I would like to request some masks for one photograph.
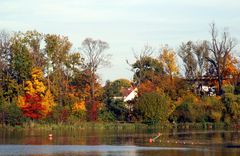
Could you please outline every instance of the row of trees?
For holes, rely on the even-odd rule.
[[[97,77],[96,72],[100,67],[107,64],[110,56],[104,53],[109,47],[106,42],[99,40],[94,40],[90,38],[86,38],[82,43],[80,49],[82,53],[71,50],[72,44],[67,37],[53,34],[42,34],[36,31],[19,32],[11,34],[7,32],[3,31],[0,34],[0,53],[1,57],[0,62],[0,101],[1,119],[2,123],[13,122],[17,122],[17,119],[31,120],[48,119],[63,121],[68,116],[75,113],[78,116],[86,116],[83,114],[87,114],[87,120],[97,120],[97,111],[101,104],[102,89]],[[14,113],[9,111],[17,111]],[[17,114],[19,117],[15,118]]]
[[[131,65],[134,72],[134,78],[139,90],[139,96],[133,103],[134,109],[133,113],[136,120],[145,121],[165,122],[174,121],[175,123],[180,122],[219,122],[223,121],[229,124],[234,121],[237,122],[240,117],[239,109],[240,104],[238,100],[239,96],[239,75],[240,71],[238,67],[238,60],[234,55],[233,50],[236,45],[236,42],[225,30],[220,38],[216,29],[215,24],[211,24],[210,30],[211,34],[211,40],[209,41],[205,40],[196,42],[190,41],[181,44],[177,53],[167,47],[166,46],[159,50],[160,52],[157,57],[152,57],[152,48],[147,46],[141,51],[140,55],[136,55],[136,62]],[[211,97],[203,94],[203,86],[216,86],[216,90],[217,96]],[[177,64],[177,56],[179,56],[184,66],[184,77],[179,75],[179,67]]]
[[[78,51],[72,51],[72,44],[67,37],[53,34],[42,34],[36,31],[18,32],[11,34],[2,30],[0,34],[0,53],[1,57],[0,62],[0,102],[1,122],[4,124],[18,124],[30,120],[36,120],[48,122],[69,122],[94,121],[98,120],[107,121],[124,120],[164,122],[174,121],[177,122],[200,122],[204,121],[217,122],[223,121],[228,122],[235,121],[240,117],[239,108],[240,103],[238,97],[239,89],[238,85],[239,79],[239,68],[237,67],[238,61],[233,54],[233,49],[236,45],[235,40],[230,37],[228,33],[224,31],[220,39],[214,23],[211,27],[211,41],[203,41],[182,43],[177,53],[167,46],[160,48],[158,56],[152,56],[155,51],[151,46],[146,46],[139,52],[134,54],[136,60],[132,63],[128,62],[133,72],[133,83],[125,79],[119,79],[112,82],[108,80],[103,88],[99,83],[99,78],[97,74],[98,69],[109,64],[110,55],[105,52],[109,47],[108,43],[103,41],[86,38],[82,43]],[[196,95],[199,85],[217,86],[218,97],[208,97],[201,95]],[[131,87],[138,87],[138,97],[133,100],[126,103],[119,97],[123,96],[123,88],[128,88]],[[179,67],[177,58],[180,57],[184,66],[184,76],[181,75],[182,71]]]

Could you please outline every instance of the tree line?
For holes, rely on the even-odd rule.
[[[211,36],[210,40],[196,41],[198,42],[190,41],[181,44],[176,52],[167,46],[163,46],[158,52],[158,56],[153,56],[157,51],[150,46],[144,46],[140,52],[134,53],[135,59],[133,63],[126,61],[130,66],[133,73],[133,82],[126,79],[120,79],[113,81],[106,81],[105,85],[101,86],[97,72],[99,68],[107,66],[110,62],[111,55],[107,54],[107,50],[110,46],[107,42],[90,38],[85,39],[78,50],[72,51],[72,44],[66,36],[51,34],[43,34],[36,31],[18,32],[10,33],[5,31],[1,31],[0,36],[0,53],[1,57],[0,62],[0,120],[2,124],[8,124],[15,125],[34,120],[49,123],[76,123],[86,121],[116,121],[159,122],[163,123],[176,122],[224,122],[229,124],[233,122],[237,122],[240,115],[240,96],[238,59],[234,56],[233,51],[237,43],[226,30],[219,34],[214,23],[210,25],[210,32]],[[123,89],[131,88],[138,88],[138,94],[136,98],[130,101],[124,102],[120,97],[124,96]],[[216,96],[209,96],[203,91],[202,86],[215,86],[216,90]],[[177,55],[181,58],[182,63],[178,64]],[[181,65],[185,69],[180,69]]]

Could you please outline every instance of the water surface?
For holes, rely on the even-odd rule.
[[[147,155],[155,156],[159,155],[172,156],[178,156],[193,155],[198,156],[202,155],[207,156],[240,156],[240,132],[236,130],[232,131],[215,130],[207,131],[183,130],[185,131],[172,130],[161,132],[161,136],[155,140],[155,142],[150,143],[149,139],[157,136],[159,131],[157,130],[113,130],[73,130],[69,129],[67,130],[53,130],[49,131],[43,130],[14,130],[10,131],[4,130],[0,130],[0,155],[11,155],[15,156],[19,155],[36,156],[56,156],[71,155],[75,156],[79,155],[110,156],[122,156],[126,155],[131,156],[149,156]],[[53,137],[49,137],[48,134],[53,134]]]

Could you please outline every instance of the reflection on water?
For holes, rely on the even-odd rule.
[[[54,130],[50,131],[42,130],[30,130],[26,131],[22,130],[16,130],[12,131],[0,130],[0,155],[15,155],[44,156],[55,155],[59,156],[64,155],[94,155],[98,156],[109,155],[117,156],[120,155],[139,156],[137,155],[145,156],[149,155],[153,156],[158,155],[174,156],[195,155],[202,155],[209,156],[213,155],[220,156],[226,155],[231,156],[237,156],[240,152],[240,132],[236,131],[168,131],[162,132],[162,135],[152,143],[149,143],[149,139],[154,137],[157,135],[157,131],[149,130],[134,130],[130,131],[118,130],[73,130],[69,129],[67,130]],[[53,134],[52,138],[47,137],[49,133]]]

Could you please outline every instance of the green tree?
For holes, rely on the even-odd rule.
[[[10,49],[11,51],[10,60],[10,64],[13,76],[19,84],[22,84],[22,88],[23,88],[25,81],[30,78],[30,76],[32,65],[32,61],[29,49],[28,50],[28,45],[24,38],[24,34],[20,32],[18,33],[16,33],[11,39],[11,45]]]
[[[148,80],[152,81],[152,82],[156,80],[156,76],[159,76],[164,74],[165,72],[163,70],[163,66],[157,59],[147,56],[143,56],[145,57],[141,57],[141,59],[136,61],[133,65],[132,63],[132,69],[134,72],[134,79],[137,83],[139,85],[146,80]]]
[[[44,55],[44,51],[41,46],[43,41],[43,34],[40,33],[35,30],[31,31],[27,31],[22,35],[24,36],[23,39],[27,44],[28,50],[29,48],[30,55],[32,62],[33,66],[36,67],[44,69],[46,66],[46,59]]]
[[[112,82],[111,81],[110,88],[109,88],[112,92],[114,97],[115,96],[117,97],[122,96],[121,89],[126,88],[132,87],[131,86],[131,82],[129,80],[125,79],[118,79],[116,80]]]
[[[225,106],[226,110],[225,113],[225,117],[227,117],[229,115],[232,121],[237,121],[240,117],[240,97],[239,95],[235,95],[233,94],[234,90],[234,87],[232,86],[224,86],[223,89],[224,94],[222,96],[222,101]]]
[[[126,88],[130,87],[130,83],[128,80],[124,79],[119,79],[112,82],[108,81],[106,81],[105,87],[104,85],[104,90],[103,97],[105,105],[105,111],[110,112],[110,114],[114,116],[114,118],[121,121],[125,120],[127,116],[128,110],[126,106],[126,102],[125,104],[122,99],[114,99],[114,96],[122,96],[120,91],[122,87],[126,87]],[[108,116],[111,117],[113,116]]]
[[[158,76],[164,74],[163,64],[158,61],[158,59],[152,57],[151,55],[152,55],[154,51],[152,47],[147,45],[143,48],[141,49],[139,54],[134,53],[134,58],[135,56],[136,61],[132,64],[127,61],[127,62],[131,67],[134,74],[133,79],[134,77],[134,81],[138,87],[139,86],[140,86],[142,82],[146,81],[147,80],[151,81],[155,81],[156,76]]]
[[[48,65],[47,70],[48,82],[48,86],[53,93],[55,97],[55,100],[61,105],[65,105],[64,102],[65,95],[64,92],[66,88],[66,81],[65,66],[68,60],[69,53],[72,45],[68,38],[64,36],[55,35],[47,34],[44,39],[46,44],[44,49],[47,56]]]

